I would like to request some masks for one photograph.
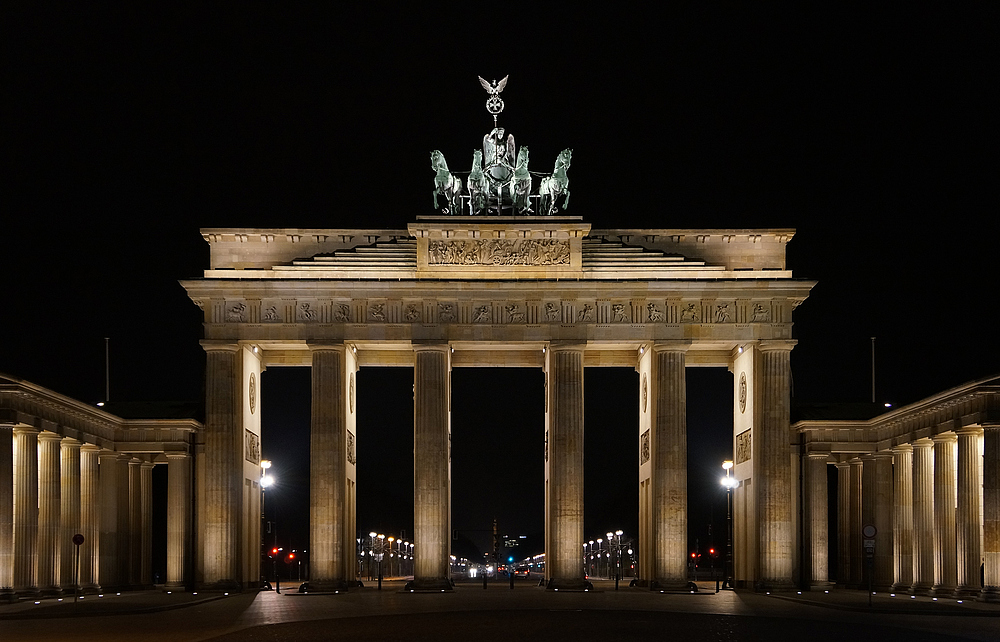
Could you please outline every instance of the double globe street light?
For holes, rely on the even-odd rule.
[[[733,588],[733,570],[732,547],[732,490],[739,485],[739,481],[731,474],[734,464],[732,460],[725,460],[722,465],[723,468],[726,472],[726,476],[721,479],[721,484],[726,488],[727,494],[727,542],[726,565],[726,578],[724,584],[724,588]]]

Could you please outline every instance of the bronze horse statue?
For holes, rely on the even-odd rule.
[[[531,186],[531,177],[528,171],[528,165],[529,155],[527,146],[522,146],[517,155],[517,160],[513,176],[510,182],[510,192],[512,196],[512,204],[516,213],[520,214],[531,211],[529,197]]]
[[[567,171],[571,164],[572,149],[566,148],[558,155],[552,175],[542,179],[539,188],[539,193],[541,204],[540,213],[547,215],[555,214],[558,210],[556,202],[559,197],[565,193],[565,197],[562,207],[565,211],[568,207],[570,192],[568,188],[568,181]]]
[[[433,150],[431,156],[432,170],[436,172],[435,177],[435,189],[433,193],[434,203],[434,208],[438,209],[438,195],[443,195],[448,205],[442,208],[442,212],[448,214],[454,213],[456,201],[462,190],[462,180],[450,173],[444,155],[438,150]]]
[[[476,215],[481,213],[486,209],[490,187],[482,166],[482,152],[475,150],[472,167],[467,180],[471,204],[471,214]]]

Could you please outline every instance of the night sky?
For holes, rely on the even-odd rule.
[[[440,148],[453,169],[465,170],[492,123],[477,76],[498,80],[509,73],[501,124],[531,151],[532,171],[549,171],[559,150],[573,147],[571,211],[595,227],[796,228],[787,259],[796,276],[819,282],[795,315],[794,401],[869,401],[871,337],[877,337],[877,399],[901,405],[997,371],[997,156],[996,152],[997,6],[987,3],[907,4],[899,8],[729,5],[663,10],[654,16],[631,10],[588,15],[465,9],[451,13],[425,4],[416,12],[214,5],[156,9],[134,4],[114,10],[79,6],[4,8],[0,218],[2,222],[4,315],[0,316],[0,371],[93,403],[104,397],[104,337],[110,337],[112,401],[201,400],[204,376],[200,313],[178,284],[209,266],[200,227],[399,228],[432,209],[429,151]],[[456,369],[453,374],[453,526],[482,548],[494,517],[508,535],[542,533],[542,374],[533,370]],[[412,369],[364,369],[359,374],[359,529],[412,535]],[[586,536],[591,539],[617,527],[634,534],[637,523],[636,373],[627,369],[586,371]],[[274,460],[279,484],[268,496],[285,546],[306,546],[309,370],[272,368],[263,375],[264,455]],[[717,481],[730,450],[732,379],[726,370],[688,369],[690,533],[705,547],[708,521],[720,530],[726,506]]]

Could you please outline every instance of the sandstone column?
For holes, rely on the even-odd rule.
[[[243,440],[241,391],[242,361],[239,345],[232,343],[205,341],[201,344],[206,351],[206,396],[204,505],[202,515],[205,523],[198,525],[200,538],[203,543],[203,565],[202,582],[205,587],[223,590],[241,590],[241,537],[243,485]]]
[[[61,489],[60,460],[60,443],[62,438],[57,434],[44,431],[38,435],[39,464],[38,471],[39,480],[38,499],[38,557],[36,582],[43,595],[61,595],[60,582]]]
[[[955,460],[957,439],[954,434],[946,433],[933,437],[934,461],[934,533],[933,537],[935,564],[933,594],[950,597],[957,588],[956,521],[956,475]]]
[[[893,455],[893,538],[894,582],[891,588],[895,591],[908,591],[913,582],[913,510],[912,485],[913,481],[912,460],[913,447],[908,444],[902,444],[892,449]]]
[[[984,424],[983,459],[983,495],[984,527],[983,532],[984,574],[984,583],[980,600],[992,602],[1000,602],[1000,424]]]
[[[168,465],[167,517],[167,566],[166,587],[170,589],[180,589],[186,587],[190,556],[191,526],[191,483],[190,456],[186,453],[167,453]]]
[[[753,485],[757,487],[759,578],[762,588],[793,588],[791,451],[789,430],[790,422],[790,388],[791,382],[790,353],[796,342],[791,340],[761,341],[758,347],[761,356],[758,364],[760,412],[754,447],[756,460]]]
[[[829,584],[828,563],[828,504],[827,461],[830,453],[809,453],[806,458],[805,483],[805,531],[804,543],[807,548],[806,557],[809,564],[808,574],[810,586],[824,586]]]
[[[851,530],[851,466],[849,462],[841,461],[836,464],[838,475],[838,525],[838,566],[837,583],[845,587],[850,584],[851,562],[851,540],[850,536]]]
[[[862,588],[864,584],[864,568],[865,562],[862,539],[863,517],[863,483],[864,463],[859,457],[851,461],[850,485],[851,491],[849,544],[850,556],[850,573],[849,588]]]
[[[61,561],[60,581],[63,589],[74,591],[80,586],[77,574],[77,564],[76,547],[72,541],[74,535],[81,532],[81,442],[75,439],[66,437],[61,444],[61,508],[60,551]]]
[[[652,436],[653,462],[652,460],[654,562],[651,588],[683,588],[687,582],[687,462],[686,417],[686,353],[689,347],[688,343],[657,343],[653,345],[651,393],[653,397]],[[581,504],[582,500],[582,481],[581,477]]]
[[[414,393],[414,588],[420,590],[451,590],[449,578],[450,562],[450,347],[445,343],[415,344]]]
[[[141,538],[140,545],[140,553],[141,557],[139,567],[140,573],[139,577],[140,583],[143,587],[149,587],[153,585],[152,570],[152,472],[154,467],[154,463],[143,461],[140,466],[141,495],[140,500],[141,510],[140,533]]]
[[[98,454],[99,466],[99,494],[100,528],[98,545],[99,557],[98,580],[102,588],[106,590],[119,586],[118,551],[118,488],[119,484],[118,463],[118,454],[112,451],[102,450]]]
[[[12,602],[18,600],[14,591],[14,519],[13,515],[14,505],[13,426],[9,424],[0,424],[0,602]]]
[[[83,444],[80,449],[80,518],[81,528],[79,532],[84,535],[84,543],[80,548],[79,582],[85,592],[98,592],[100,588],[98,581],[101,521],[99,467],[98,455],[100,448],[91,444]]]
[[[129,548],[128,575],[128,583],[135,588],[141,585],[142,547],[142,500],[141,461],[137,459],[131,459],[128,464],[129,476],[128,515]]]
[[[927,594],[932,589],[934,577],[933,521],[934,511],[933,480],[933,442],[926,438],[915,441],[913,446],[913,581],[910,592],[914,594]]]
[[[980,529],[981,520],[980,505],[982,482],[980,476],[980,466],[981,458],[979,440],[984,431],[974,425],[957,430],[958,465],[957,470],[958,479],[957,494],[957,588],[954,596],[960,598],[977,596],[981,590],[980,579],[980,566],[981,554]]]
[[[872,463],[874,468],[873,512],[871,524],[877,528],[875,555],[873,565],[874,569],[873,588],[879,591],[889,590],[894,582],[893,479],[893,455],[889,452],[875,453]]]
[[[16,461],[15,459],[16,491],[14,522],[14,588],[17,593],[26,596],[37,594],[36,567],[38,556],[38,438],[39,430],[26,426],[19,426],[14,429]]]
[[[116,560],[118,585],[118,589],[127,589],[131,581],[132,553],[132,532],[131,528],[132,518],[130,495],[131,479],[130,467],[131,457],[125,454],[119,454],[115,464],[117,475],[117,507],[116,511],[117,519],[116,533],[117,537],[117,556]]]
[[[347,540],[353,541],[355,535],[345,530],[346,492],[347,442],[345,384],[346,362],[346,346],[342,344],[329,346],[310,346],[312,351],[312,406],[310,442],[310,506],[311,513],[310,568],[310,584],[314,589],[329,590],[347,590],[349,580],[354,579],[354,559],[344,559],[344,545]]]

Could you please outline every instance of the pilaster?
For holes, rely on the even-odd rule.
[[[450,480],[450,347],[445,343],[413,344],[415,354],[414,381],[414,571],[413,588],[417,590],[451,590],[450,577],[450,527],[451,511]]]
[[[934,550],[933,546],[934,518],[933,471],[933,442],[929,439],[921,439],[913,443],[913,581],[909,592],[915,594],[928,594],[933,587],[934,575]]]

